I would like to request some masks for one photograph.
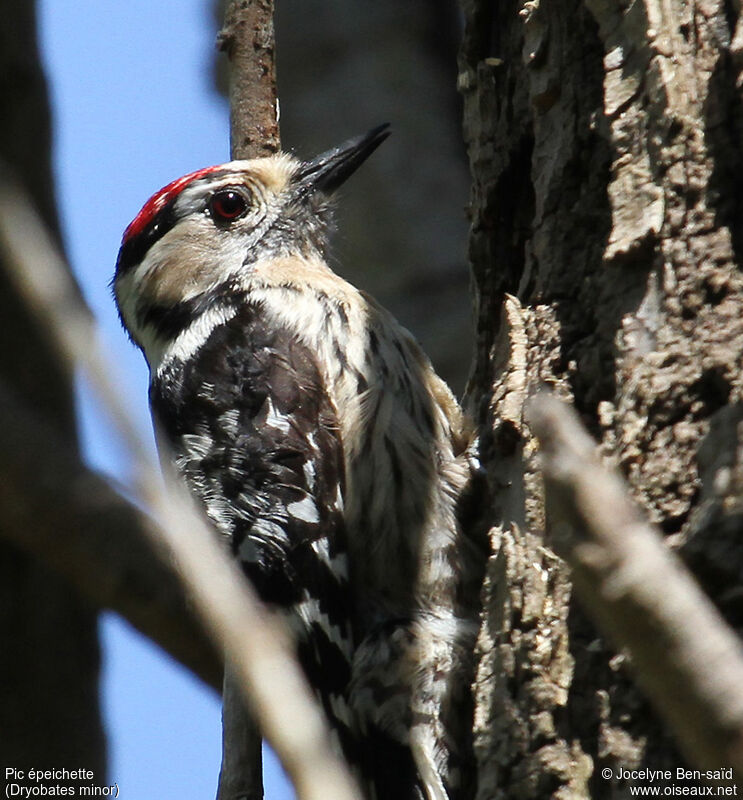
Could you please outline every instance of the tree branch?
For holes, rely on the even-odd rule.
[[[230,0],[227,5],[224,25],[218,36],[218,48],[227,54],[231,65],[230,74],[231,154],[234,159],[246,159],[271,155],[281,150],[278,120],[278,102],[276,86],[274,52],[273,0]]]
[[[660,533],[647,523],[629,498],[620,477],[603,469],[593,443],[569,408],[552,397],[542,396],[532,402],[528,419],[541,444],[549,532],[556,551],[570,564],[575,588],[585,607],[618,648],[627,649],[638,680],[675,735],[688,758],[705,769],[733,768],[735,776],[743,775],[743,650],[741,643],[677,557],[665,546]]]

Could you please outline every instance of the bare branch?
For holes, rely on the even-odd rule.
[[[630,500],[620,477],[603,469],[593,443],[569,408],[555,399],[544,395],[531,403],[530,423],[541,443],[551,541],[557,552],[569,562],[575,587],[582,602],[616,646],[628,651],[637,678],[676,736],[688,758],[706,769],[733,768],[735,775],[743,775],[743,646],[678,558],[664,544],[659,532],[646,522]]]
[[[271,155],[279,151],[280,145],[274,52],[273,0],[228,0],[224,25],[218,36],[218,47],[227,53],[230,63],[231,155],[235,159],[253,158]]]
[[[182,484],[166,474],[166,492],[128,411],[114,364],[103,357],[91,315],[71,286],[61,257],[19,187],[0,182],[0,245],[6,251],[7,263],[22,292],[69,363],[82,365],[116,422],[131,453],[137,476],[137,491],[160,524],[150,530],[156,546],[167,550],[215,646],[222,649],[262,730],[280,758],[302,800],[359,798],[359,794],[342,763],[331,749],[328,726],[294,658],[293,648],[283,624],[260,603],[237,567],[218,544],[213,531],[196,509]]]

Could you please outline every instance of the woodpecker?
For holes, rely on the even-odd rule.
[[[337,275],[327,264],[334,192],[389,134],[386,124],[306,162],[285,154],[200,169],[170,183],[151,198],[125,230],[112,286],[122,323],[150,366],[149,396],[154,421],[187,485],[265,602],[284,611],[296,636],[298,656],[333,725],[339,746],[357,772],[370,798],[440,800],[461,796],[465,747],[458,729],[469,730],[467,678],[476,627],[471,581],[473,549],[460,524],[459,507],[474,472],[470,433],[457,401],[412,337],[385,309]]]

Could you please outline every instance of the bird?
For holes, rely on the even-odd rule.
[[[389,134],[389,125],[381,125],[307,161],[286,153],[203,168],[176,179],[152,196],[124,231],[112,286],[121,322],[150,367],[149,401],[155,426],[178,472],[264,602],[284,613],[295,638],[298,658],[330,721],[337,745],[358,775],[366,797],[393,800],[446,800],[465,796],[466,772],[471,769],[466,733],[471,727],[469,689],[477,624],[478,554],[462,512],[478,472],[473,426],[412,335],[374,299],[350,284],[330,266],[336,192]]]

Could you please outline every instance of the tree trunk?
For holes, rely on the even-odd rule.
[[[0,648],[0,763],[4,769],[84,768],[93,771],[97,785],[105,782],[105,745],[99,712],[98,689],[99,657],[96,614],[64,581],[15,548],[2,535],[0,543],[0,628],[3,642]],[[45,84],[37,49],[34,4],[2,1],[0,36],[0,160],[27,189],[51,231],[58,231],[51,168],[49,112]],[[56,428],[65,444],[74,450],[76,433],[71,377],[59,363],[40,326],[20,300],[4,269],[0,269],[0,339],[0,380],[28,410]],[[18,781],[23,786],[39,785]],[[13,425],[8,418],[2,424]]]
[[[458,77],[465,104],[464,130],[473,177],[470,254],[477,290],[477,368],[470,397],[483,400],[476,409],[492,496],[491,554],[485,590],[486,617],[480,637],[475,739],[480,769],[479,798],[625,797],[632,782],[615,779],[619,769],[672,769],[686,765],[672,739],[633,682],[629,660],[615,653],[572,598],[568,570],[552,551],[533,436],[524,418],[524,402],[544,386],[573,402],[608,460],[620,467],[635,499],[686,561],[730,622],[740,621],[743,551],[738,543],[743,517],[743,278],[740,271],[741,80],[743,28],[738,25],[738,5],[719,2],[575,0],[504,2],[461,0],[466,24]]]

